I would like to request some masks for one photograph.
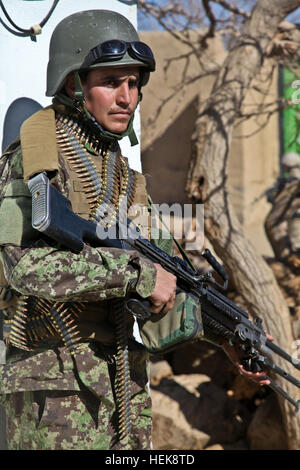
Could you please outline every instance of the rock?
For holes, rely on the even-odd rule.
[[[228,395],[233,397],[236,400],[249,400],[253,398],[261,388],[260,385],[257,384],[244,377],[241,375],[237,375],[235,378],[231,387],[227,392]]]
[[[150,363],[150,382],[152,386],[158,385],[160,381],[164,378],[172,375],[173,373],[172,369],[168,362],[165,360],[161,360],[159,361]]]
[[[214,445],[206,447],[205,450],[214,450],[212,451],[220,450],[224,450],[224,447],[220,444],[214,444]]]
[[[248,446],[246,441],[245,440],[241,440],[230,444],[215,444],[207,447],[203,450],[248,450]]]
[[[214,345],[206,341],[198,341],[174,351],[169,361],[175,374],[203,374],[209,376],[216,385],[223,387],[228,387],[231,383],[235,376],[236,370],[221,348]]]
[[[246,440],[242,440],[229,444],[224,444],[224,450],[249,450],[249,448]]]
[[[227,396],[226,391],[211,382],[208,376],[201,374],[190,374],[186,375],[178,375],[162,379],[158,387],[151,390],[153,405],[153,441],[156,449],[200,449],[208,445],[232,443],[241,439],[246,435],[246,431],[250,418],[249,412],[243,405]]]
[[[210,436],[203,432],[193,428],[188,422],[184,414],[181,410],[181,404],[162,392],[155,390],[151,390],[151,394],[153,407],[153,433],[152,431],[153,447],[154,450],[199,450],[203,449],[210,439]]]
[[[248,428],[247,438],[250,450],[288,450],[280,408],[275,394],[271,394],[261,403],[255,412]]]

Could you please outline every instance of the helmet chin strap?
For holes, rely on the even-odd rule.
[[[125,137],[129,136],[128,137],[132,146],[138,145],[138,140],[133,127],[134,113],[132,116],[124,133],[113,133],[104,129],[96,120],[92,114],[88,112],[84,104],[85,100],[83,89],[80,77],[78,71],[74,71],[74,81],[75,85],[74,96],[74,100],[72,100],[72,104],[79,105],[80,111],[84,113],[87,119],[91,120],[103,136],[105,138],[109,140],[120,140]],[[142,99],[142,95],[139,91],[139,103]]]

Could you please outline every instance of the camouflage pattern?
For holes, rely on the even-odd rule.
[[[132,427],[130,435],[119,441],[117,434],[114,380],[116,375],[115,320],[109,306],[111,299],[123,298],[132,292],[137,292],[143,297],[151,296],[155,283],[155,266],[136,251],[86,247],[79,255],[59,248],[31,228],[31,220],[26,209],[30,200],[23,178],[22,155],[21,146],[17,143],[7,154],[8,158],[1,157],[0,211],[8,203],[2,220],[6,213],[5,224],[0,225],[0,256],[7,281],[17,294],[30,295],[61,302],[83,301],[86,307],[79,320],[79,327],[86,333],[82,335],[84,341],[75,354],[71,355],[58,337],[56,343],[31,352],[23,351],[8,344],[7,364],[0,367],[0,396],[7,415],[8,445],[10,449],[148,449],[151,433],[151,406],[147,382],[147,352],[132,338],[133,320],[128,314],[127,327],[129,338],[129,350]],[[60,170],[51,183],[67,197],[72,183],[61,155],[59,155]]]
[[[124,297],[128,289],[133,287],[143,297],[149,296],[154,289],[155,277],[155,269],[152,263],[135,251],[121,251],[114,249],[86,248],[79,255],[50,246],[39,238],[37,232],[31,228],[31,215],[24,217],[24,207],[28,207],[30,200],[29,196],[24,196],[24,191],[4,197],[6,189],[15,182],[23,178],[22,153],[19,146],[10,157],[2,173],[0,195],[0,215],[6,200],[11,200],[7,220],[0,227],[0,243],[9,236],[16,245],[17,222],[21,219],[22,234],[18,238],[22,240],[22,247],[14,246],[6,246],[2,251],[2,256],[5,276],[9,283],[19,292],[23,294],[39,295],[45,298],[61,301],[79,298],[83,301],[94,301],[117,297]],[[70,181],[64,163],[60,158],[61,170],[55,178],[53,185],[68,197]],[[23,248],[27,243],[31,248]]]
[[[2,254],[5,276],[11,286],[19,292],[25,295],[34,295],[59,301],[63,301],[80,299],[82,301],[99,301],[119,297],[124,297],[129,290],[134,290],[144,297],[150,296],[154,288],[155,274],[155,267],[146,259],[142,259],[138,252],[125,250],[120,254],[119,250],[114,248],[108,249],[85,247],[79,255],[66,251],[62,252],[50,246],[40,248],[36,247],[24,249],[17,247],[5,247]]]
[[[113,352],[104,351],[94,345],[94,352],[84,346],[74,359],[60,347],[55,351],[48,351],[7,366],[2,387],[3,392],[1,402],[5,407],[8,418],[7,429],[8,450],[62,450],[149,449],[151,432],[151,405],[147,386],[146,353],[139,345],[131,343],[129,350],[129,359],[131,375],[131,406],[132,432],[119,442],[116,438],[117,423],[114,398],[112,389],[115,356]],[[110,357],[108,361],[103,359],[104,355]],[[59,354],[59,363],[54,357]],[[42,379],[44,390],[40,384]]]
[[[177,292],[173,307],[166,313],[159,313],[147,320],[143,320],[139,321],[140,332],[143,343],[151,354],[157,354],[167,353],[179,346],[188,342],[203,338],[204,332],[202,320],[200,303],[196,297],[183,291]]]

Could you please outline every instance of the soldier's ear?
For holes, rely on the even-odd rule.
[[[75,93],[75,86],[74,75],[75,74],[71,73],[67,76],[65,83],[65,90],[68,95],[73,99],[75,98],[74,91]]]

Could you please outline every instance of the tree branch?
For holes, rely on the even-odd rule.
[[[202,48],[207,48],[207,39],[210,38],[214,37],[215,33],[216,25],[216,20],[210,6],[210,0],[202,0],[203,7],[208,19],[209,19],[210,25],[207,32],[206,32],[204,36],[202,36],[200,43]]]
[[[247,12],[224,0],[211,0],[211,1],[220,5],[225,9],[237,15],[243,16],[244,18],[248,18],[250,17],[250,13]]]

